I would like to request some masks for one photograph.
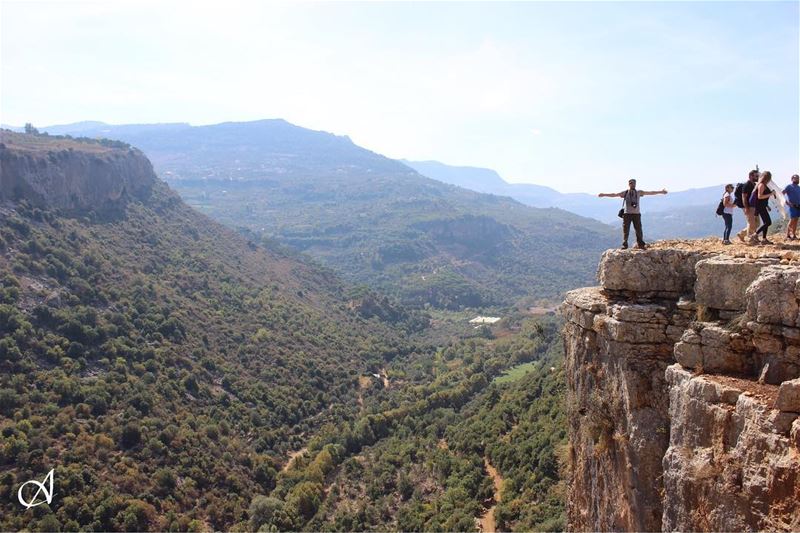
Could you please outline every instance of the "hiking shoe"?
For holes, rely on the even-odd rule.
[[[628,244],[627,243],[623,243],[621,247],[621,249],[623,249],[624,250],[628,248]]]
[[[638,244],[637,242],[637,246],[636,244],[635,249],[643,250],[647,249],[647,245],[644,243]]]
[[[730,240],[724,239],[722,242],[723,245],[732,245],[732,242]]]
[[[745,237],[742,233],[738,233],[737,236],[743,244],[744,242],[745,244]]]
[[[754,236],[750,238],[747,244],[750,245],[759,245],[760,243],[760,242],[757,236]]]
[[[769,239],[764,238],[761,242],[762,245],[770,245],[774,244],[773,242],[768,240]]]

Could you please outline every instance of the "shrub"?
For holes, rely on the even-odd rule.
[[[141,432],[138,426],[132,424],[128,424],[123,428],[120,440],[120,444],[123,449],[129,449],[138,445],[141,441]]]

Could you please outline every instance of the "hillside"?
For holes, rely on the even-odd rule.
[[[0,429],[0,527],[4,530],[260,530],[336,530],[360,528],[471,530],[487,520],[512,530],[563,525],[564,499],[557,450],[565,438],[559,324],[552,316],[535,319],[521,312],[438,347],[413,346],[408,334],[426,327],[426,316],[403,309],[384,296],[343,283],[334,274],[286,249],[258,245],[190,208],[156,176],[142,152],[118,142],[25,135],[2,131],[0,138]],[[25,480],[38,478],[53,467],[58,490],[52,502],[25,512],[16,504],[14,493]],[[508,480],[498,489],[498,475]]]
[[[387,368],[388,378],[383,382],[366,380],[365,390],[377,388],[379,392],[363,405],[362,416],[355,422],[327,428],[311,442],[306,453],[279,476],[276,488],[269,496],[256,496],[250,508],[249,529],[336,531],[477,531],[480,523],[492,522],[506,531],[552,530],[563,526],[564,494],[560,463],[565,436],[562,362],[556,321],[513,320],[494,330],[498,337],[467,339],[443,347],[432,357],[397,357]],[[291,512],[298,498],[305,502],[305,511],[298,516]]]
[[[190,204],[230,227],[245,228],[254,235],[290,245],[334,268],[352,282],[365,283],[400,298],[406,304],[454,309],[466,306],[507,305],[522,297],[553,299],[569,288],[592,280],[598,254],[617,239],[612,228],[557,209],[532,209],[508,198],[477,193],[426,178],[404,165],[354,145],[348,138],[305,129],[277,120],[195,127],[183,124],[80,127],[80,135],[118,138],[142,149],[152,160],[158,173]],[[47,128],[52,132],[69,132],[71,127]]]
[[[614,225],[618,223],[616,216],[618,206],[607,199],[596,198],[596,194],[576,193],[562,193],[552,188],[539,185],[506,182],[493,170],[481,168],[452,166],[434,161],[407,161],[403,162],[427,177],[480,192],[508,196],[526,205],[543,208],[554,207]],[[714,224],[710,231],[705,231],[694,218],[681,216],[690,211],[701,213],[708,211],[712,216],[722,193],[723,185],[671,192],[667,196],[648,197],[642,207],[648,217],[658,221],[658,233],[652,236],[656,238],[686,238],[706,236],[715,232]],[[628,177],[620,176],[619,187],[615,189],[595,192],[614,192],[624,190]],[[661,189],[665,184],[649,187],[643,183],[644,188]],[[703,217],[704,225],[708,217]],[[737,179],[730,178],[735,183]]]
[[[292,254],[258,246],[185,205],[154,173],[143,153],[126,146],[22,135],[3,131],[0,137],[0,387],[0,529],[65,530],[228,529],[245,518],[251,495],[271,490],[290,450],[301,447],[319,427],[356,417],[362,397],[358,377],[366,371],[375,372],[393,358],[410,352],[402,330],[375,317],[366,319],[348,304],[351,289],[330,272]],[[46,505],[24,513],[12,493],[20,483],[55,466],[59,493],[48,514]],[[393,316],[402,327],[404,315]]]

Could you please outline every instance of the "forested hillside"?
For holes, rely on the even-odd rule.
[[[356,529],[473,530],[489,519],[505,530],[561,527],[563,505],[557,451],[564,434],[558,324],[551,318],[537,321],[518,313],[437,348],[412,344],[410,334],[428,328],[428,318],[370,290],[349,286],[330,272],[289,251],[252,242],[189,208],[154,174],[140,151],[123,144],[3,133],[0,148],[3,176],[0,198],[0,489],[3,498],[0,528],[40,530],[351,530]],[[39,478],[54,467],[59,493],[52,503],[25,511],[15,504],[14,492],[24,480]]]
[[[91,191],[114,162],[149,167],[141,153],[123,148],[2,133],[3,203],[0,207],[0,492],[2,496],[0,529],[75,529],[114,530],[226,528],[246,518],[251,493],[270,490],[288,453],[325,424],[350,419],[358,412],[358,377],[411,350],[406,341],[402,313],[393,325],[374,317],[368,320],[347,306],[350,289],[329,272],[289,254],[255,245],[188,207],[154,175],[137,175],[140,196],[111,194],[114,210],[53,210],[47,203],[59,199],[56,181],[65,185],[65,198]],[[22,513],[11,489],[54,465],[61,493],[49,515],[44,506]],[[96,173],[79,184],[68,168],[87,157]],[[93,197],[99,209],[105,197],[97,192]],[[36,196],[31,190],[50,190],[49,196]]]
[[[566,464],[559,458],[565,443],[562,358],[554,321],[526,321],[496,339],[469,339],[446,346],[432,358],[405,357],[394,360],[389,370],[389,383],[365,405],[362,417],[347,425],[327,427],[311,443],[306,454],[279,476],[276,489],[268,495],[254,497],[248,528],[306,529],[329,531],[393,530],[414,531],[473,531],[489,521],[502,531],[563,530],[564,488],[561,476]]]
[[[324,262],[352,281],[383,290],[410,305],[456,309],[467,306],[508,305],[523,297],[555,299],[566,289],[591,283],[599,253],[616,241],[614,231],[605,225],[556,209],[534,209],[505,197],[481,194],[426,178],[407,166],[356,146],[347,138],[297,127],[279,119],[196,127],[185,124],[116,126],[92,124],[48,128],[52,132],[116,138],[139,147],[152,159],[158,173],[172,185],[188,203],[230,227],[246,228],[256,236],[283,242]]]

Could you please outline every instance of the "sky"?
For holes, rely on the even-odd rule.
[[[771,171],[780,184],[800,169],[800,2],[785,2],[269,2],[193,2],[163,1],[49,2],[0,0],[0,123],[42,126],[92,120],[115,123],[187,122],[196,125],[280,117],[300,126],[348,136],[357,144],[390,157],[492,168],[508,181],[545,184],[564,192],[620,191],[629,177],[638,177],[641,188],[677,190],[740,181],[755,164]]]

